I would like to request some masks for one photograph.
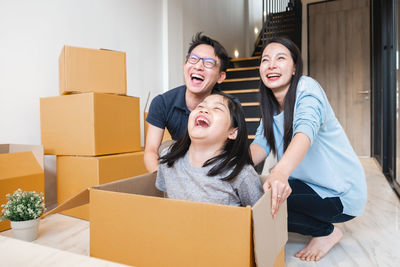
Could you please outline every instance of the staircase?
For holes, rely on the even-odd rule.
[[[222,90],[226,93],[235,96],[241,103],[244,113],[250,142],[254,139],[256,130],[258,126],[261,116],[259,105],[259,84],[260,80],[259,73],[259,56],[254,57],[235,59],[230,60],[234,67],[227,69],[227,79],[222,84]]]
[[[266,13],[266,19],[262,29],[255,43],[255,48],[252,56],[260,56],[266,40],[273,37],[285,37],[291,39],[301,50],[301,29],[302,21],[301,17],[302,13],[302,6],[300,0],[279,0],[280,4],[273,3],[277,1],[270,0],[266,2],[266,7],[264,11],[262,11]]]
[[[268,38],[275,37],[286,37],[292,39],[300,48],[301,38],[301,0],[295,1],[291,0],[289,1],[282,1],[287,3],[287,6],[283,6],[284,11],[280,10],[267,13],[267,19],[262,31],[257,39],[252,57],[246,58],[231,59],[230,68],[226,70],[227,76],[221,85],[224,92],[234,96],[240,101],[244,112],[248,134],[249,144],[254,140],[256,131],[259,125],[261,117],[259,91],[259,87],[260,79],[259,72],[260,56],[262,51],[263,45]],[[259,173],[262,171],[263,163],[255,167]],[[294,7],[300,5],[300,11]]]
[[[290,39],[295,42],[298,47],[301,48],[301,35],[299,34],[301,31],[301,22],[298,21],[297,12],[294,10],[285,11],[276,13],[272,13],[267,16],[267,20],[265,25],[261,32],[256,41],[254,52],[253,51],[253,56],[260,56],[262,51],[263,46],[267,39],[274,37],[285,37]]]

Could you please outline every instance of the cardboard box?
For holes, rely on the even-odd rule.
[[[43,156],[43,148],[39,146],[21,145],[11,144],[0,144],[0,205],[7,203],[6,194],[11,194],[19,188],[24,191],[28,191],[45,192],[44,183]],[[10,229],[10,221],[0,222],[0,231]],[[3,210],[0,206],[0,212]]]
[[[118,181],[85,190],[48,213],[44,216],[88,203],[90,194],[90,252],[91,256],[136,266],[254,266],[254,259],[258,266],[284,266],[282,251],[287,240],[287,212],[286,202],[282,205],[276,218],[272,218],[270,209],[271,203],[270,190],[252,207],[238,207],[170,199],[163,198],[163,193],[155,188],[156,173],[152,173]]]
[[[69,156],[57,156],[57,194],[58,204],[61,204],[78,193],[87,188],[138,175],[147,173],[143,160],[144,151],[139,152],[129,153],[95,157]],[[63,214],[87,220],[89,220],[89,205],[83,205],[63,212]]]
[[[111,93],[126,95],[127,91],[126,70],[126,54],[123,52],[99,49],[91,49],[68,46],[64,46],[59,57],[59,75],[60,95],[77,92],[88,92]]]
[[[66,155],[80,155],[91,156],[141,151],[140,128],[140,119],[139,98],[133,97],[96,93],[83,93],[78,94],[44,98],[40,98],[41,120],[41,137],[44,148],[45,154]]]

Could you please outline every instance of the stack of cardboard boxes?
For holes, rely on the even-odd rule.
[[[139,98],[127,96],[126,75],[126,55],[122,52],[64,46],[59,59],[60,96],[45,98],[40,99],[41,119],[41,136],[45,154],[52,155],[57,155],[57,200],[59,204],[72,197],[77,193],[86,188],[141,174],[146,173],[140,141],[140,119]],[[90,215],[87,205],[64,212],[68,215],[88,220]]]

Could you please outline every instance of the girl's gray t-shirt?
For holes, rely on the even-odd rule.
[[[214,165],[203,167],[195,167],[191,165],[188,159],[188,152],[185,156],[175,161],[174,165],[170,168],[165,164],[160,164],[158,170],[156,182],[156,187],[160,190],[167,193],[169,198],[192,201],[238,206],[253,206],[263,194],[262,186],[258,175],[251,165],[245,165],[241,172],[236,177],[229,181],[220,180],[227,176],[229,172],[214,176],[208,176],[207,173]]]

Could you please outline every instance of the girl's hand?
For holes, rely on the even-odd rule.
[[[288,176],[284,174],[281,172],[272,170],[270,174],[267,177],[265,182],[263,186],[264,191],[268,191],[271,187],[271,210],[273,217],[275,217],[278,211],[280,206],[288,197],[291,194],[292,190],[288,182]]]

